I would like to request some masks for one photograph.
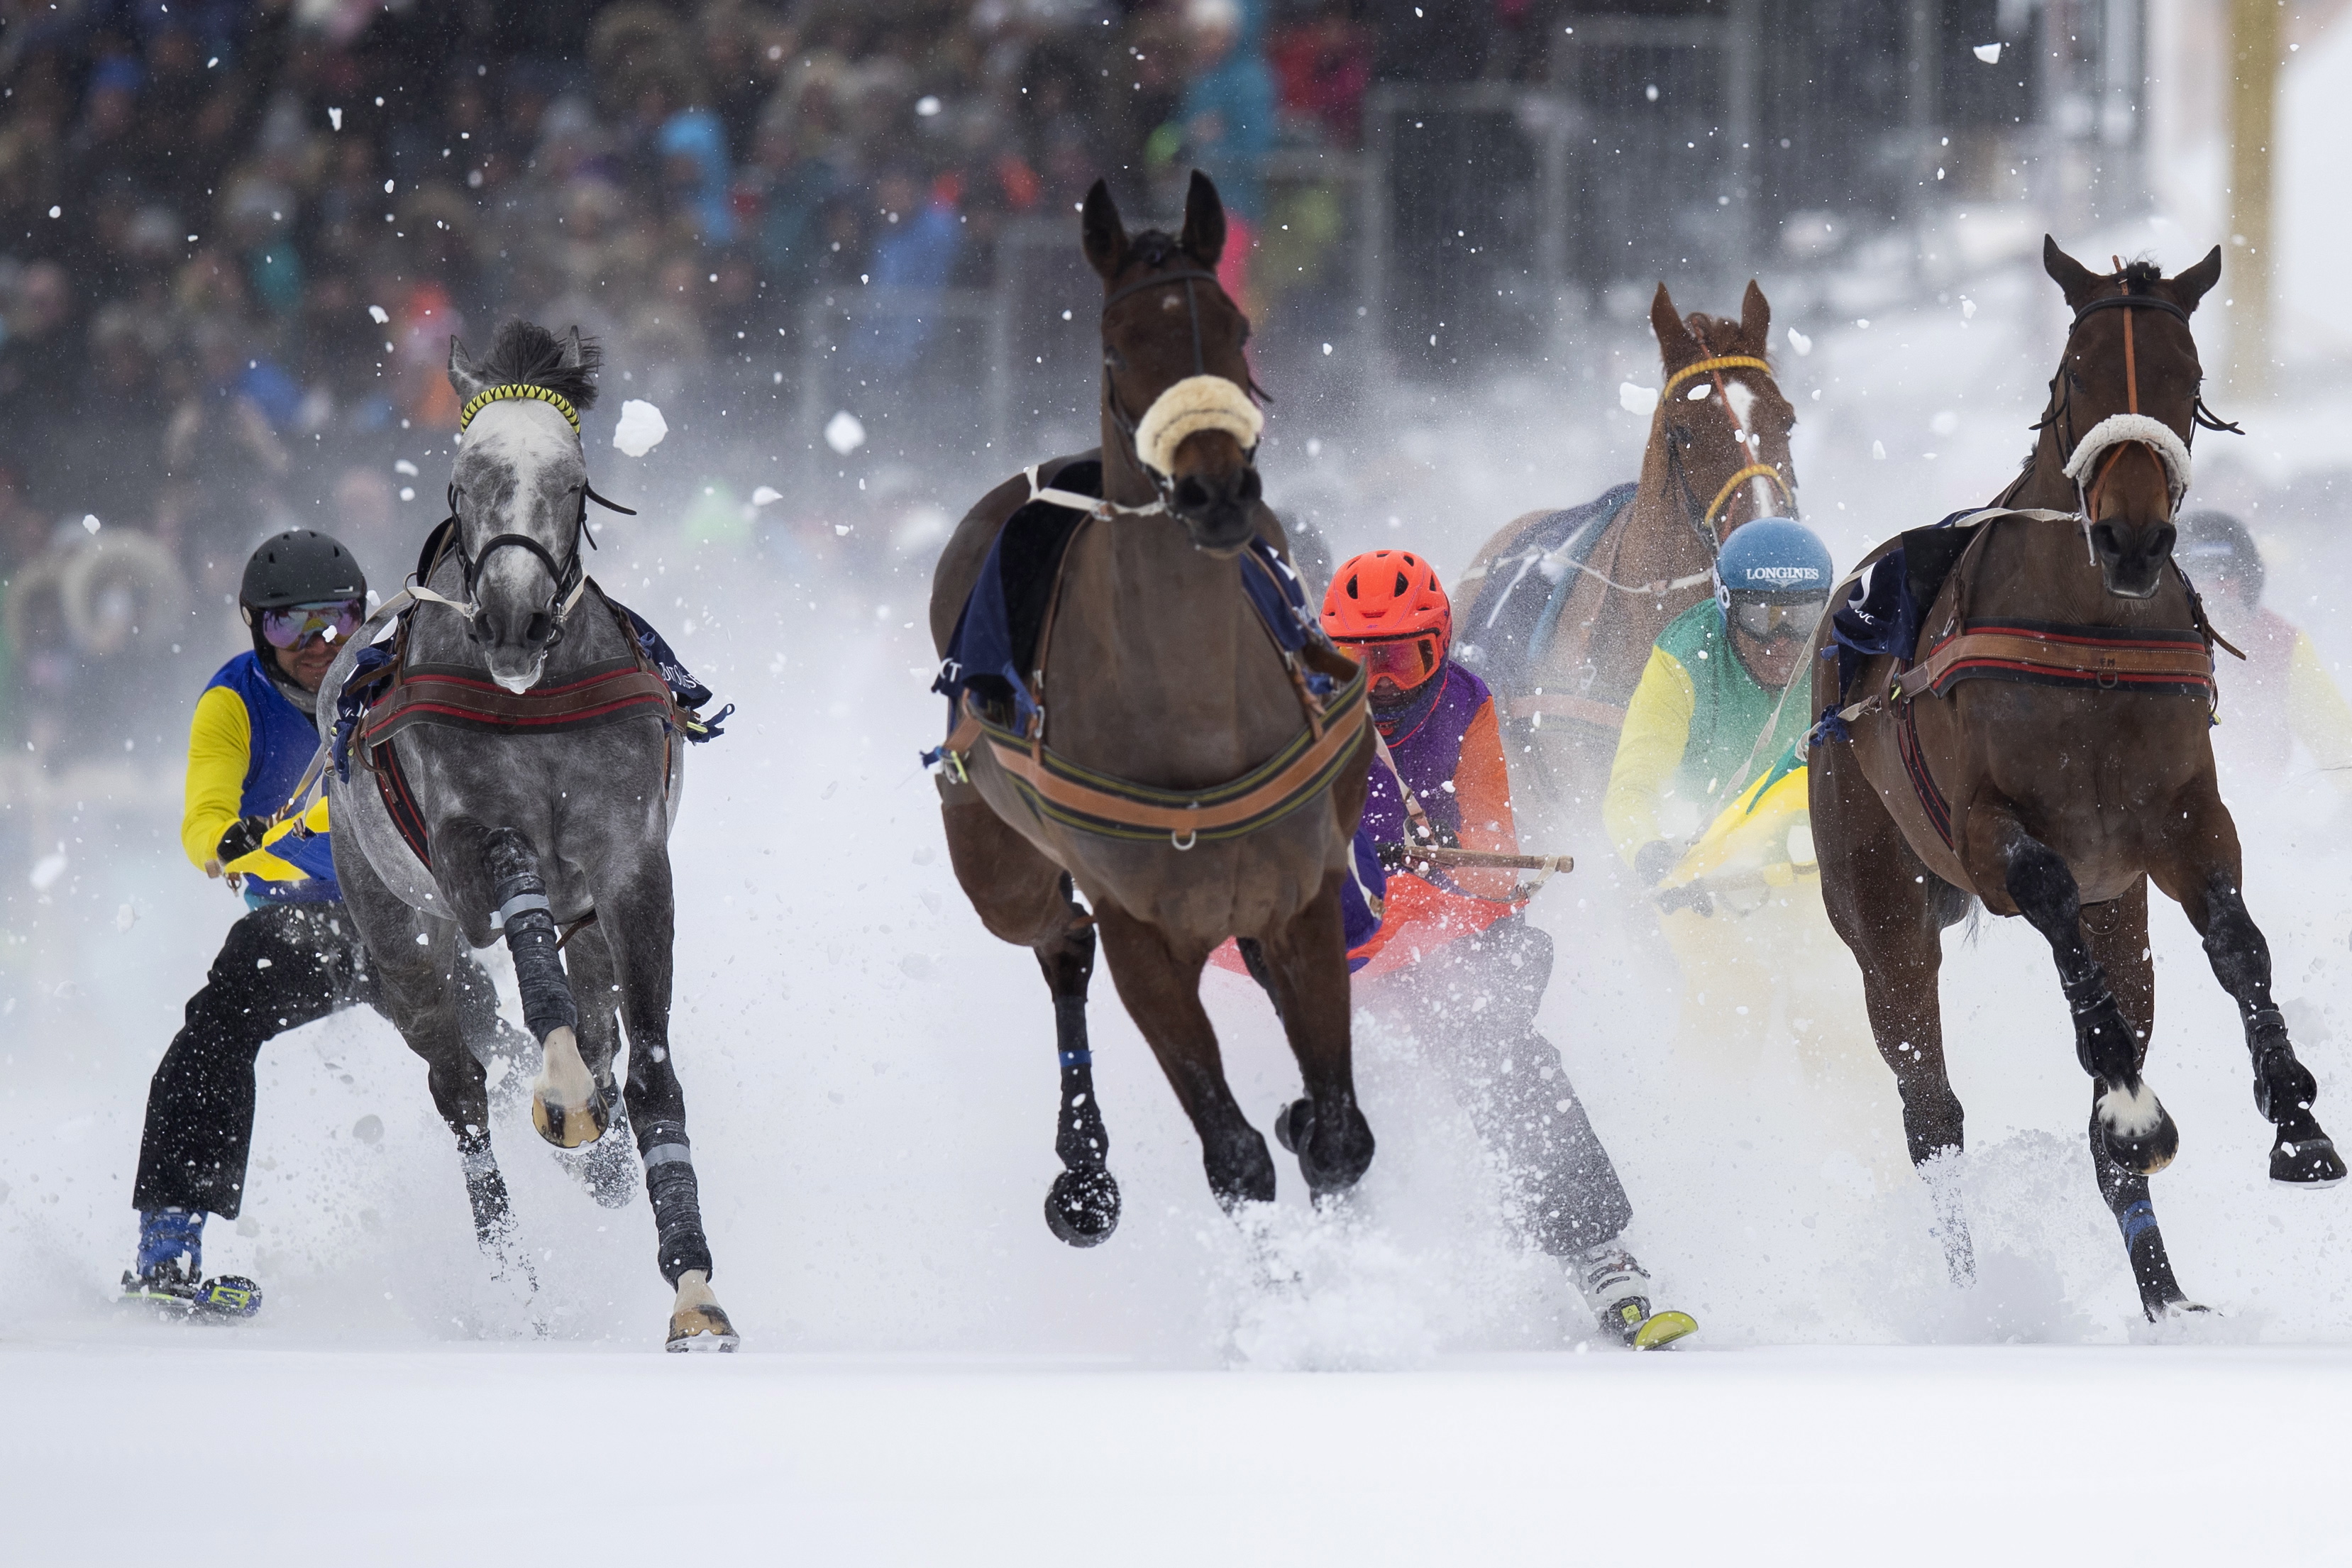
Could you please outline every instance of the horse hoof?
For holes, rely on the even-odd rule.
[[[709,1286],[707,1276],[701,1270],[689,1270],[681,1277],[665,1349],[672,1353],[733,1352],[740,1345],[740,1337]]]
[[[1335,1196],[1352,1188],[1370,1166],[1374,1142],[1360,1112],[1349,1108],[1350,1121],[1343,1122],[1334,1140],[1339,1143],[1338,1163],[1327,1166],[1317,1158],[1318,1117],[1312,1100],[1303,1098],[1284,1107],[1276,1118],[1275,1133],[1281,1147],[1297,1157],[1311,1194],[1318,1198]]]
[[[2150,1322],[2154,1322],[2214,1316],[2210,1308],[2176,1296],[2165,1299],[2143,1300],[2144,1313]]]
[[[1297,1156],[1312,1137],[1314,1119],[1312,1100],[1303,1098],[1281,1107],[1275,1119],[1274,1129],[1277,1142],[1284,1151]]]
[[[2151,1175],[2166,1168],[2178,1154],[2179,1141],[2177,1125],[2153,1091],[2144,1081],[2135,1094],[2110,1089],[2100,1096],[2096,1107],[2097,1121],[2110,1158],[2124,1170],[2138,1175]]]
[[[610,1116],[599,1100],[592,1096],[586,1104],[570,1108],[551,1103],[541,1091],[534,1089],[531,1107],[531,1120],[536,1130],[551,1144],[568,1151],[590,1144],[602,1137],[610,1125]]]
[[[1077,1248],[1092,1247],[1108,1239],[1117,1227],[1121,1211],[1118,1184],[1106,1169],[1066,1170],[1055,1179],[1045,1202],[1045,1218],[1054,1237],[1066,1245]]]
[[[552,1028],[544,1040],[541,1068],[532,1087],[532,1123],[545,1140],[560,1148],[573,1149],[598,1140],[611,1124],[611,1110],[580,1053],[576,1035],[568,1026]]]
[[[2347,1173],[2346,1163],[2326,1134],[2293,1140],[2282,1134],[2270,1155],[2270,1179],[2279,1184],[2308,1190],[2325,1189],[2343,1183]]]

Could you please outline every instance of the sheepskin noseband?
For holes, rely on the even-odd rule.
[[[2118,413],[2103,419],[2083,437],[2063,471],[2080,488],[2090,481],[2103,455],[2117,445],[2137,442],[2147,446],[2157,453],[2166,468],[2173,505],[2178,506],[2190,484],[2190,455],[2183,439],[2167,425],[2147,415]]]
[[[1161,476],[1173,474],[1176,450],[1188,437],[1202,431],[1222,430],[1233,436],[1246,454],[1257,446],[1263,427],[1263,415],[1241,386],[1227,378],[1212,374],[1195,374],[1174,383],[1160,395],[1147,409],[1135,429],[1135,447],[1139,458]]]

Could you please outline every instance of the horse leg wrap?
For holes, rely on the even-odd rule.
[[[487,1250],[496,1252],[512,1239],[514,1226],[507,1189],[492,1152],[488,1133],[460,1137],[458,1149],[478,1241]]]
[[[1053,1182],[1044,1206],[1050,1231],[1066,1245],[1086,1248],[1108,1239],[1118,1225],[1120,1210],[1119,1189],[1107,1168],[1108,1134],[1095,1091],[1086,1018],[1084,993],[1055,997],[1061,1096],[1055,1148],[1066,1170]]]
[[[558,951],[559,937],[537,858],[520,832],[504,827],[490,835],[488,848],[493,890],[505,938],[514,962],[527,1026],[542,1046],[556,1028],[577,1030],[576,1009]]]
[[[682,1126],[673,1123],[653,1123],[640,1136],[647,1191],[656,1225],[658,1265],[665,1279],[676,1289],[683,1273],[698,1269],[708,1278],[713,1267],[700,1216],[698,1181],[691,1161],[690,1145]]]
[[[1055,1151],[1067,1170],[1101,1169],[1107,1163],[1108,1135],[1094,1089],[1084,996],[1055,998],[1057,1050],[1063,1095]]]

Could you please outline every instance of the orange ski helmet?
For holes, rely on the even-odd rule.
[[[1452,626],[1451,604],[1432,566],[1412,552],[1382,549],[1356,555],[1339,566],[1326,595],[1319,619],[1328,637],[1368,663],[1372,686],[1391,685],[1401,691],[1417,689],[1441,668],[1450,647]]]

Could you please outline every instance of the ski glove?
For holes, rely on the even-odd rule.
[[[1637,879],[1644,889],[1655,888],[1674,868],[1680,858],[1675,846],[1668,840],[1656,839],[1641,846],[1634,856],[1634,869]]]
[[[225,867],[262,848],[264,837],[271,825],[267,817],[255,816],[243,817],[231,824],[219,841],[216,851],[218,860]]]

